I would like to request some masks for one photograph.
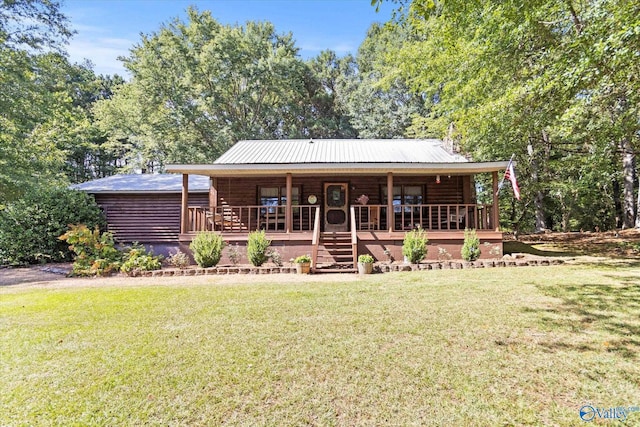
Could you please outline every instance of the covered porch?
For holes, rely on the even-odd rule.
[[[355,266],[358,254],[369,253],[378,261],[391,259],[402,260],[401,246],[406,232],[417,227],[427,230],[431,248],[427,257],[435,259],[443,250],[458,259],[465,228],[476,229],[482,242],[491,242],[494,254],[502,255],[502,234],[498,228],[498,205],[497,200],[498,170],[489,171],[492,183],[493,203],[486,204],[476,203],[474,174],[446,171],[442,173],[394,173],[338,174],[326,175],[285,172],[281,173],[239,174],[232,176],[217,171],[217,176],[210,176],[209,204],[190,204],[188,183],[189,173],[183,173],[182,207],[180,240],[185,248],[198,231],[214,231],[222,234],[228,242],[245,246],[248,233],[264,229],[274,246],[286,260],[306,253],[312,255],[312,264],[315,268],[327,263],[343,263]],[[341,255],[328,249],[334,245],[339,252],[340,239],[344,242]]]

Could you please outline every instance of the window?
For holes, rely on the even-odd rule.
[[[259,190],[258,204],[261,206],[271,206],[268,211],[270,213],[275,213],[276,206],[282,206],[286,205],[286,185],[281,187],[260,187]],[[300,187],[294,186],[292,189],[292,205],[299,205],[300,193]],[[267,213],[267,209],[261,209],[261,214]]]
[[[423,186],[419,185],[402,185],[393,187],[393,198],[394,212],[398,213],[401,212],[400,205],[415,205],[422,204],[424,199],[423,192]],[[382,200],[386,205],[387,197],[387,186],[382,185]],[[405,206],[405,212],[409,212],[411,208]]]

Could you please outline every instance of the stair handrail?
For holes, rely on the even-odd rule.
[[[318,249],[320,241],[320,208],[321,207],[317,206],[315,212],[314,226],[313,230],[312,243],[311,270],[313,272],[315,272],[317,261]]]
[[[353,265],[355,269],[357,266],[357,260],[358,256],[357,251],[357,232],[356,221],[355,208],[352,204],[350,207],[351,223],[351,240],[353,260]]]

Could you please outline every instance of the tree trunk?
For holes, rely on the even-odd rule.
[[[635,224],[634,171],[635,173],[634,162],[634,153],[629,140],[626,138],[621,141],[620,147],[622,154],[623,191],[623,208],[622,229],[633,228]]]
[[[539,178],[538,173],[539,169],[537,160],[535,158],[532,144],[529,144],[527,148],[531,161],[531,182],[539,189],[535,192],[534,201],[535,231],[536,233],[544,232],[546,229],[544,206],[544,194],[539,188]]]
[[[640,228],[640,178],[638,181],[638,191],[637,204],[636,217],[635,226],[636,228]]]

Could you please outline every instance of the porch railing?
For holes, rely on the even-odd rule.
[[[235,232],[248,232],[262,229],[271,232],[286,232],[286,225],[285,206],[281,205],[269,206],[232,206],[224,205],[213,208],[200,206],[192,206],[188,208],[188,228],[187,232],[208,231]],[[312,231],[313,222],[313,209],[317,205],[296,205],[292,207],[293,214],[291,224],[291,232]]]
[[[393,205],[392,224],[388,224],[387,205],[354,205],[357,231],[374,230],[386,230],[403,231],[420,227],[426,230],[439,231],[463,230],[467,228],[473,228],[479,230],[490,230],[494,228],[493,210],[492,205],[470,204],[454,204],[450,205],[428,204],[403,204],[405,205]]]
[[[495,228],[492,205],[470,204],[424,204],[414,205],[393,205],[392,223],[388,224],[387,205],[352,205],[356,231],[385,230],[404,231],[419,227],[433,231],[455,231],[473,228],[480,230],[491,230]],[[286,232],[285,206],[230,206],[224,205],[212,209],[201,206],[188,207],[188,232],[207,231],[235,232],[242,233],[263,229],[270,232]],[[312,231],[318,205],[296,205],[292,207],[291,232]]]

